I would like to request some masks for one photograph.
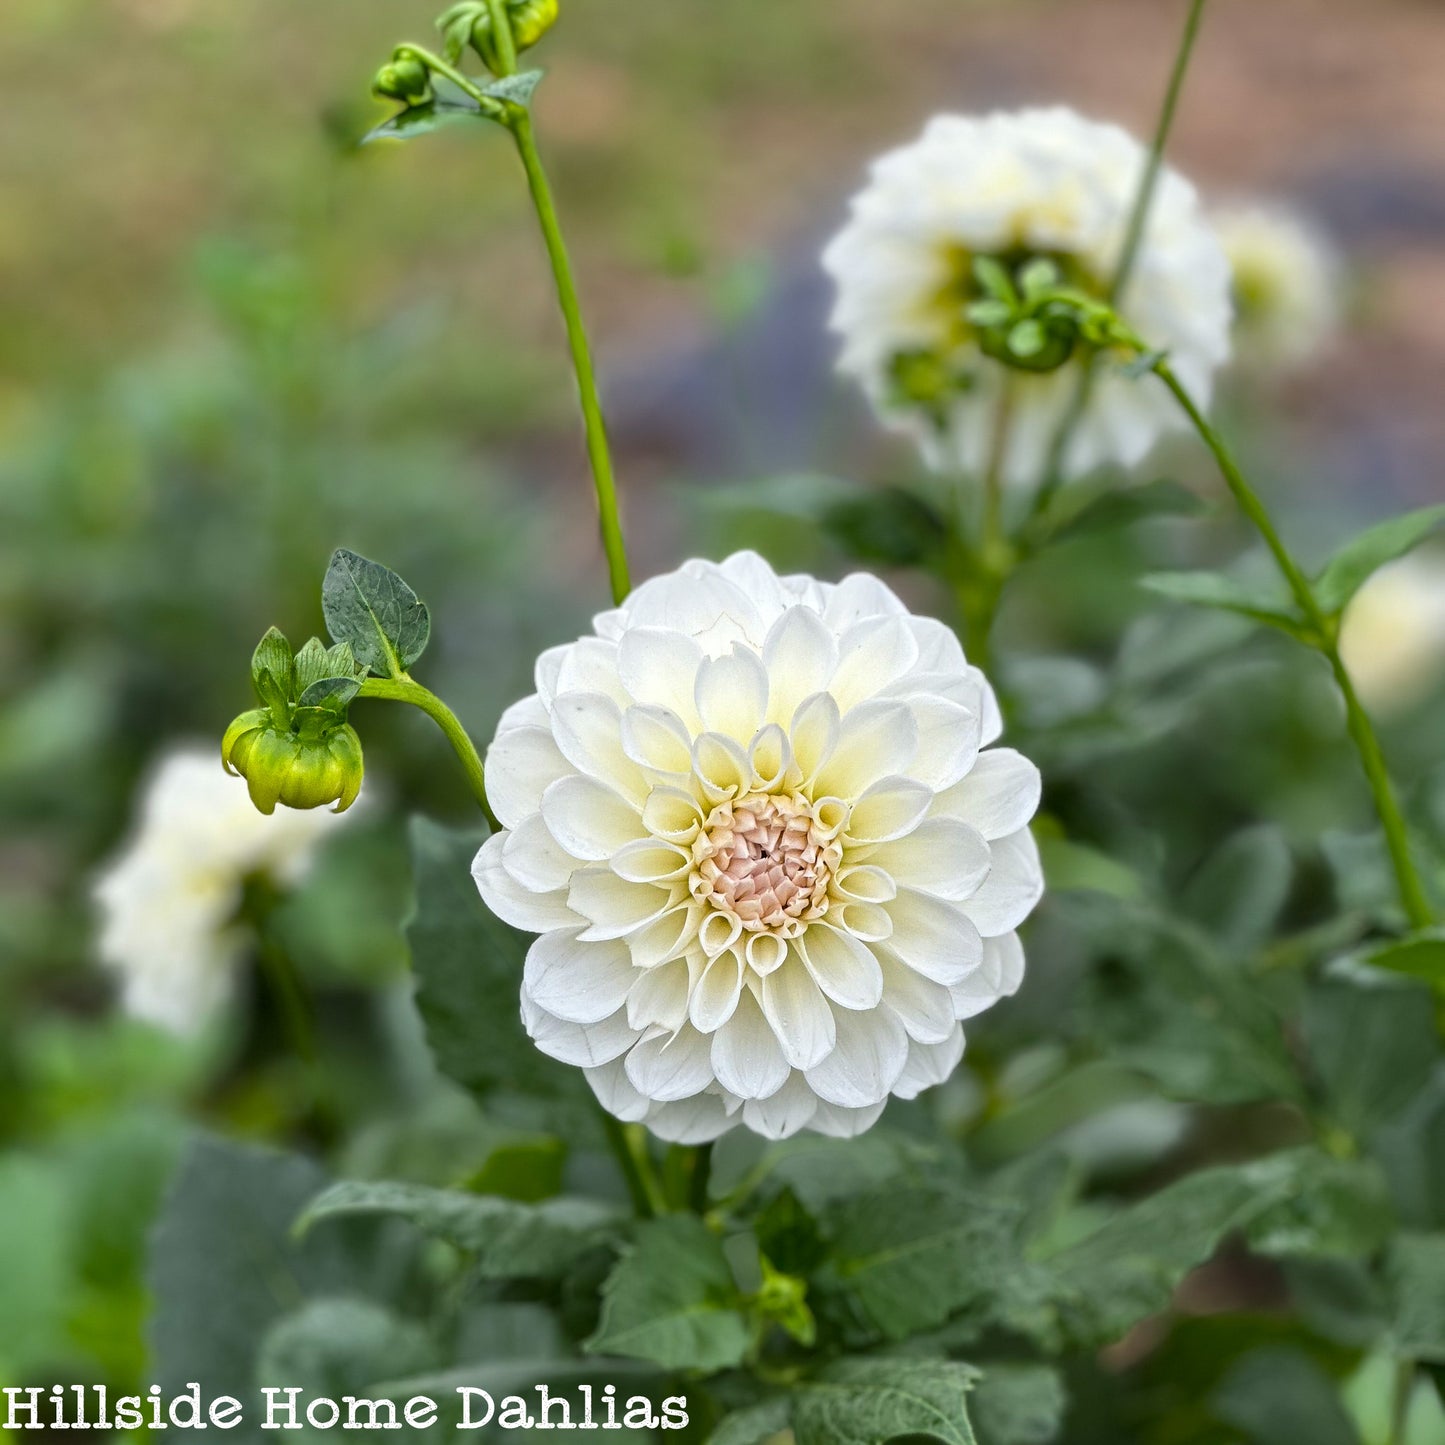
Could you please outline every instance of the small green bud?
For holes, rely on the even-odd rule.
[[[222,761],[228,772],[245,777],[252,802],[261,813],[272,814],[278,802],[295,809],[310,809],[334,803],[336,813],[344,812],[356,800],[363,778],[363,757],[359,736],[349,724],[337,723],[329,712],[324,720],[311,715],[324,713],[323,709],[299,709],[297,731],[277,727],[268,711],[260,708],[239,716],[228,729],[222,744]]]
[[[516,49],[520,52],[532,47],[552,28],[558,17],[558,0],[510,0],[509,9]]]
[[[437,22],[445,38],[448,56],[454,63],[459,58],[464,44],[470,44],[488,68],[496,75],[502,72],[500,52],[494,38],[491,12],[484,0],[462,0],[442,15]],[[558,17],[558,0],[506,0],[506,10],[515,50],[519,54],[535,45],[552,28]]]
[[[373,92],[384,98],[398,100],[409,106],[425,105],[433,98],[429,69],[413,53],[400,49],[390,62],[378,71],[373,82]]]

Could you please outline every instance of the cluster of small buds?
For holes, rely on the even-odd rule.
[[[343,812],[355,801],[363,781],[363,760],[359,736],[346,720],[348,707],[358,693],[365,670],[357,665],[347,642],[328,648],[313,637],[296,653],[282,633],[272,627],[262,639],[252,659],[252,681],[262,706],[243,713],[229,726],[222,742],[222,761],[228,772],[245,777],[253,804],[261,813],[271,814],[278,802],[292,808],[311,809],[334,803],[336,812]]]

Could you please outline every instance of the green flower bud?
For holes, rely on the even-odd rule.
[[[405,50],[399,50],[391,61],[377,72],[372,88],[375,94],[384,98],[398,100],[410,107],[429,103],[433,95],[429,70],[415,55]]]
[[[255,709],[241,715],[229,726],[222,744],[222,761],[228,772],[245,777],[252,802],[259,811],[270,815],[278,802],[296,809],[310,809],[333,803],[338,814],[350,807],[359,793],[364,771],[360,740],[355,730],[326,708],[297,708],[292,728],[278,727],[268,709]]]
[[[449,58],[454,61],[459,57],[463,43],[469,43],[493,74],[502,73],[501,57],[495,41],[490,10],[483,0],[463,0],[439,18],[438,25],[446,38]],[[558,17],[558,0],[506,0],[506,9],[515,49],[519,54],[535,45],[552,28]]]
[[[509,0],[509,11],[516,47],[519,53],[535,45],[555,23],[558,17],[558,0]]]

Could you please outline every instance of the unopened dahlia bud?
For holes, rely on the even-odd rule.
[[[398,52],[393,60],[379,70],[373,82],[373,92],[384,98],[398,100],[409,106],[423,106],[433,98],[429,69],[413,54],[404,50]]]
[[[494,74],[502,72],[501,54],[493,29],[492,13],[484,0],[463,0],[442,15],[437,23],[446,39],[449,58],[455,61],[469,44]],[[506,10],[515,50],[519,54],[536,44],[554,24],[558,15],[558,0],[506,0]]]
[[[278,802],[295,809],[312,809],[335,803],[334,812],[344,812],[356,800],[363,778],[363,758],[359,736],[349,724],[339,723],[327,708],[296,709],[292,728],[277,728],[266,709],[243,714],[229,728],[223,742],[222,761],[228,771],[245,777],[253,804],[262,813],[271,814]]]

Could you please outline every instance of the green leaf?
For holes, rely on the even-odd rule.
[[[1313,1185],[1326,1157],[1311,1149],[1274,1155],[1242,1166],[1222,1166],[1199,1171],[1120,1211],[1100,1229],[1044,1262],[1054,1275],[1057,1299],[1068,1334],[1078,1343],[1102,1343],[1119,1338],[1138,1321],[1164,1308],[1183,1275],[1211,1257],[1226,1237],[1251,1225]]]
[[[494,99],[528,108],[535,92],[544,75],[541,69],[533,69],[500,78],[483,87],[484,93]]]
[[[0,1160],[0,1216],[5,1220],[0,1242],[0,1367],[9,1379],[18,1380],[56,1364],[69,1355],[64,1326],[67,1297],[72,1285],[69,1246],[71,1207],[63,1175],[43,1161],[12,1152]]]
[[[1058,541],[1122,529],[1151,518],[1197,515],[1205,509],[1203,501],[1194,493],[1170,479],[1157,479],[1148,483],[1131,487],[1112,487],[1087,501],[1077,510],[1054,524],[1047,540]],[[1068,498],[1067,490],[1061,497]]]
[[[559,1278],[579,1256],[594,1247],[618,1218],[609,1207],[586,1199],[556,1199],[534,1204],[401,1182],[343,1181],[331,1186],[310,1203],[297,1222],[296,1229],[303,1234],[320,1220],[354,1215],[394,1215],[474,1256],[475,1268],[481,1278]]]
[[[1224,948],[1243,955],[1251,954],[1268,940],[1287,900],[1293,877],[1293,857],[1283,833],[1276,825],[1266,824],[1247,828],[1231,836],[1190,879],[1181,899],[1181,911],[1215,936]]]
[[[294,689],[294,659],[291,645],[283,633],[273,626],[265,634],[254,651],[251,664],[251,674],[254,688],[261,701],[275,712],[283,714],[292,697]]]
[[[302,1418],[309,1403],[316,1399],[340,1401],[349,1395],[372,1399],[371,1389],[378,1381],[433,1370],[440,1364],[437,1348],[424,1327],[370,1301],[345,1296],[314,1299],[274,1323],[260,1341],[255,1374],[257,1386],[283,1389],[300,1388],[296,1406]],[[303,1425],[299,1431],[287,1431],[280,1437],[317,1445],[332,1437],[333,1431]]]
[[[902,1439],[937,1442],[941,1445],[980,1445],[969,1422],[968,1397],[979,1379],[979,1371],[968,1365],[949,1361],[900,1358],[845,1360],[829,1367],[813,1380],[800,1386],[792,1413],[797,1445],[885,1445]]]
[[[1378,973],[1362,983],[1336,978],[1323,980],[1310,989],[1304,1007],[1304,1039],[1313,1068],[1323,1086],[1333,1115],[1350,1133],[1362,1136],[1403,1109],[1425,1084],[1441,1057],[1430,991],[1419,985]]]
[[[1279,589],[1241,582],[1224,574],[1208,571],[1148,574],[1139,580],[1141,586],[1173,601],[1230,612],[1299,637],[1306,634],[1305,623],[1291,603]]]
[[[1014,315],[1014,310],[1007,302],[996,299],[984,299],[971,303],[965,310],[966,319],[975,326],[985,329],[1004,325],[1011,321]]]
[[[395,676],[412,665],[424,652],[430,636],[430,617],[427,609],[414,592],[394,571],[343,548],[334,553],[322,583],[322,608],[328,629],[335,641],[349,643],[357,660],[379,676]]]
[[[648,1221],[638,1228],[634,1244],[623,1255],[603,1286],[603,1306],[598,1330],[584,1345],[590,1353],[606,1352],[650,1361],[670,1369],[720,1370],[741,1364],[750,1345],[750,1332],[721,1242],[698,1217],[678,1215]]]
[[[1278,1445],[1284,1441],[1306,1442],[1310,1445],[1359,1445],[1360,1439],[1343,1406],[1335,1382],[1301,1350],[1271,1346],[1246,1354],[1230,1369],[1212,1399],[1213,1412],[1219,1420],[1240,1430],[1254,1445]]]
[[[1048,1445],[1059,1437],[1067,1401],[1062,1379],[1054,1369],[1040,1365],[988,1365],[971,1398],[970,1409],[979,1445]]]
[[[1046,343],[1046,336],[1042,324],[1036,320],[1030,319],[1018,322],[1008,333],[1008,348],[1014,355],[1025,359],[1040,354]]]
[[[1316,598],[1327,614],[1339,614],[1374,572],[1416,548],[1445,523],[1445,505],[1437,505],[1392,518],[1373,526],[1346,544],[1333,555],[1321,573],[1315,586]]]
[[[1302,1167],[1294,1190],[1252,1218],[1246,1232],[1252,1250],[1274,1258],[1366,1257],[1371,1255],[1386,1242],[1396,1224],[1385,1174],[1373,1161],[1356,1158],[1341,1159],[1315,1152]]]
[[[359,142],[362,146],[382,140],[409,140],[432,132],[445,125],[462,120],[490,119],[475,100],[443,78],[433,77],[435,98],[426,105],[405,108],[368,131]]]
[[[1126,865],[1093,848],[1047,833],[1038,839],[1042,867],[1050,891],[1081,891],[1102,893],[1126,900],[1140,900],[1145,897],[1144,885],[1138,874]]]
[[[986,294],[1006,303],[1012,308],[1018,305],[1019,297],[1008,271],[998,260],[988,256],[975,256],[973,263],[973,272],[978,285]]]
[[[361,684],[356,678],[328,677],[313,683],[306,687],[297,700],[298,708],[323,708],[339,715],[343,714],[360,691]]]
[[[1370,966],[1420,979],[1438,986],[1445,985],[1445,929],[1437,928],[1422,931],[1407,938],[1393,942],[1364,956],[1363,961]]]
[[[502,1090],[578,1100],[587,1090],[578,1070],[553,1063],[527,1036],[519,1015],[520,984],[529,938],[495,918],[482,902],[469,871],[481,839],[477,834],[453,832],[417,817],[410,830],[416,901],[415,912],[406,929],[416,981],[416,1001],[438,1069],[483,1100]]]
[[[947,522],[928,502],[903,488],[889,487],[865,491],[827,506],[822,515],[823,529],[853,557],[882,566],[926,567],[940,555],[948,534]]]
[[[202,1137],[192,1145],[173,1184],[152,1237],[148,1282],[155,1302],[150,1330],[155,1377],[167,1397],[196,1380],[206,1394],[229,1394],[245,1402],[253,1400],[255,1358],[262,1339],[275,1322],[310,1298],[327,1295],[386,1296],[410,1258],[386,1246],[374,1227],[339,1229],[300,1243],[292,1236],[292,1220],[326,1182],[317,1167],[304,1159]],[[244,1423],[227,1438],[258,1442],[265,1438],[254,1410],[248,1408]]]
[[[792,1401],[786,1397],[779,1397],[733,1413],[726,1417],[708,1439],[707,1445],[765,1445],[789,1428],[792,1414]]]
[[[1445,1363],[1445,1234],[1407,1234],[1397,1237],[1387,1255],[1385,1273],[1392,1304],[1392,1345],[1398,1356],[1438,1364]]]
[[[902,1192],[891,1188],[850,1198],[829,1212],[824,1229],[831,1242],[830,1276],[878,1330],[889,1339],[899,1340],[942,1323],[952,1314],[1000,1287],[1013,1261],[1012,1239],[1019,1211],[994,1199],[940,1186],[913,1186]]]

